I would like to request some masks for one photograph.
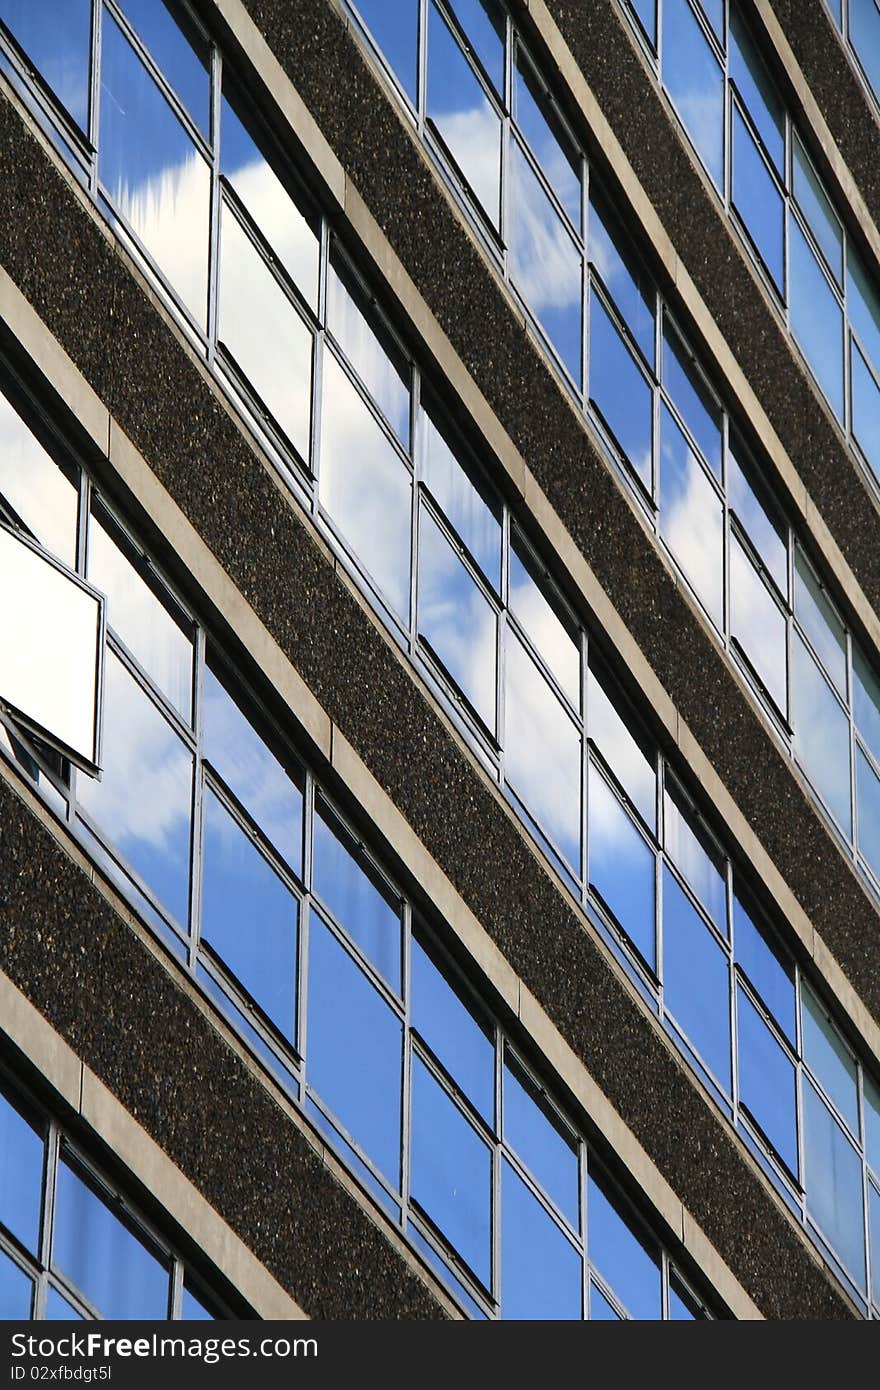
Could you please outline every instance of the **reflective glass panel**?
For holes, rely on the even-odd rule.
[[[632,1317],[637,1319],[658,1320],[662,1318],[661,1273],[657,1253],[647,1248],[604,1184],[591,1174],[588,1187],[587,1212],[588,1252],[591,1263],[614,1292]]]
[[[206,326],[210,192],[210,168],[110,14],[104,10],[102,31],[99,178],[113,207],[121,213],[151,255],[158,268],[189,309],[202,329]]]
[[[580,1256],[544,1208],[506,1160],[502,1164],[501,1194],[502,1232],[501,1309],[503,1319],[556,1320],[579,1320],[582,1315],[582,1265]]]
[[[640,21],[652,45],[656,46],[655,0],[631,0],[632,6]]]
[[[484,1025],[478,1022],[471,1009],[415,938],[411,942],[411,1013],[412,1025],[462,1091],[489,1124],[494,1125],[494,1044]]]
[[[53,1287],[49,1287],[46,1298],[46,1320],[76,1321],[84,1320],[81,1314]]]
[[[109,649],[105,669],[104,743],[104,773],[102,781],[81,777],[77,785],[80,804],[104,831],[112,843],[177,920],[185,926],[188,921],[190,829],[192,784],[192,757],[161,714]]]
[[[846,634],[844,626],[834,612],[823,589],[798,548],[795,553],[795,612],[813,647],[842,696],[846,697]]]
[[[564,210],[577,230],[581,229],[581,187],[578,161],[574,151],[564,134],[529,63],[520,51],[517,56],[514,78],[515,102],[515,113],[518,126]]]
[[[208,44],[197,32],[194,26],[185,22],[182,10],[177,14],[162,0],[121,0],[121,6],[160,70],[196,122],[206,139],[210,139],[210,49]]]
[[[677,1321],[697,1320],[700,1316],[700,1310],[695,1302],[671,1275],[669,1286],[669,1319]]]
[[[55,95],[85,133],[88,129],[90,32],[91,28],[91,0],[13,0],[0,0],[0,16]]]
[[[876,94],[880,94],[880,13],[874,0],[849,0],[849,34],[850,40],[857,53],[868,80]],[[875,1291],[875,1296],[880,1302],[880,1298]]]
[[[4,1095],[0,1092],[0,1221],[32,1253],[37,1254],[40,1231],[44,1145],[42,1137]]]
[[[880,369],[880,302],[873,282],[849,240],[847,247],[847,309],[850,320],[858,334],[863,350],[876,369]]]
[[[821,1006],[810,990],[804,987],[802,991],[802,1030],[804,1058],[855,1136],[859,1135],[858,1079],[855,1061]]]
[[[738,109],[735,105],[733,111],[733,200],[764,263],[779,290],[784,293],[784,204],[783,199]]]
[[[581,815],[581,740],[576,728],[519,641],[508,627],[506,642],[506,693],[505,776],[529,811],[576,871],[580,869]]]
[[[214,1320],[214,1316],[185,1284],[182,1292],[181,1311],[181,1319],[188,1321],[207,1321]]]
[[[664,539],[710,615],[720,628],[723,620],[723,519],[721,502],[681,430],[664,404],[661,408],[660,456],[660,529]]]
[[[505,16],[494,0],[449,0],[450,7],[461,25],[468,40],[500,96],[504,90],[504,48]]]
[[[848,719],[797,633],[792,633],[791,723],[793,728],[795,752],[811,780],[838,820],[847,836],[851,834],[849,751],[850,736]]]
[[[221,122],[221,174],[228,180],[264,238],[298,287],[313,311],[317,311],[319,242],[316,232],[269,160],[240,112],[244,107],[225,85]]]
[[[804,1180],[807,1194],[807,1210],[834,1251],[862,1287],[865,1282],[865,1238],[861,1165],[858,1155],[810,1082],[804,1077],[803,1088]]]
[[[736,446],[731,444],[728,451],[728,469],[727,484],[729,501],[751,542],[784,597],[788,595],[787,533],[783,523],[776,518],[738,463],[734,451]]]
[[[309,457],[312,368],[312,334],[226,202],[222,206],[219,283],[218,336],[270,414],[274,417],[305,462]]]
[[[411,1194],[415,1200],[487,1288],[491,1282],[490,1232],[491,1151],[418,1056],[413,1056],[412,1076]]]
[[[332,825],[319,802],[313,818],[313,887],[341,924],[361,948],[366,956],[399,994],[401,985],[401,928],[399,903],[390,898],[389,891],[346,833],[337,825]]]
[[[729,70],[746,107],[778,172],[784,175],[785,137],[785,116],[782,104],[745,28],[736,3],[730,6],[730,18],[728,42]]]
[[[853,702],[856,725],[863,739],[876,758],[880,761],[880,682],[857,646],[853,643]]]
[[[57,1170],[56,1202],[52,1246],[52,1265],[72,1280],[104,1318],[123,1320],[164,1320],[168,1317],[169,1271],[144,1244],[62,1158]]]
[[[650,493],[652,484],[653,393],[647,378],[643,375],[594,289],[590,297],[590,339],[589,384],[590,398],[602,417],[620,448]]]
[[[880,877],[880,781],[861,749],[857,747],[856,752],[857,815],[858,821],[858,849],[876,876]]]
[[[871,1295],[876,1305],[880,1306],[880,1194],[873,1185],[868,1184],[871,1273]]]
[[[722,934],[727,936],[726,879],[724,862],[699,825],[688,812],[682,799],[670,780],[666,788],[664,798],[664,845],[670,856]]]
[[[31,1281],[17,1265],[0,1248],[0,1319],[5,1321],[30,1319],[33,1287]]]
[[[687,0],[665,0],[662,9],[663,81],[702,160],[716,185],[723,186],[723,131],[724,123],[723,106],[724,86],[722,72]]]
[[[75,479],[55,463],[3,394],[0,391],[0,493],[37,540],[72,569],[76,563],[77,515],[78,494]]]
[[[807,360],[838,418],[843,420],[843,314],[838,302],[794,216],[789,216],[789,241],[790,269],[789,278],[791,327]]]
[[[793,189],[799,205],[836,280],[843,285],[843,237],[841,225],[803,150],[799,140],[794,138]]]
[[[369,575],[373,578],[396,613],[407,621],[409,612],[409,600],[412,487],[410,475],[392,445],[331,353],[324,351],[324,404],[319,488],[321,501]]]
[[[582,384],[583,289],[581,255],[515,139],[510,148],[510,196],[509,261],[512,280],[530,310],[537,318],[558,356],[578,387]]]
[[[428,31],[427,117],[432,121],[467,182],[495,227],[499,226],[500,210],[501,121],[462,51],[436,7],[432,2],[429,8]]]
[[[798,1173],[795,1070],[793,1065],[744,991],[740,987],[737,991],[739,1097],[772,1145],[794,1175]]]
[[[590,766],[588,831],[589,841],[589,881],[652,969],[656,966],[655,939],[655,855],[598,771]]]
[[[664,384],[687,427],[716,476],[720,481],[722,462],[722,411],[701,379],[681,339],[667,318],[664,323],[662,370]]]
[[[656,294],[650,279],[642,272],[624,244],[622,234],[595,193],[592,179],[589,209],[589,256],[624,320],[652,368],[655,356],[655,306]]]
[[[90,582],[107,595],[107,623],[124,643],[147,673],[187,721],[191,721],[193,652],[191,631],[184,630],[182,613],[175,619],[170,596],[159,597],[158,586],[152,588],[129,558],[110,536],[93,511],[90,519],[87,574]]]
[[[852,431],[874,472],[880,477],[880,390],[854,340],[851,347],[852,405]]]
[[[417,103],[418,29],[419,0],[398,0],[395,5],[389,7],[388,0],[357,0],[358,12],[413,105]]]
[[[500,586],[501,556],[501,523],[498,510],[489,503],[475,480],[460,461],[426,412],[420,417],[424,426],[423,435],[422,477],[432,496],[496,592]]]
[[[723,42],[724,34],[724,0],[700,0],[702,10],[709,21],[719,40]]]
[[[773,944],[756,926],[735,893],[733,905],[735,959],[792,1045],[796,1047],[796,1001],[793,971],[791,965],[783,960]]]
[[[504,1076],[504,1136],[576,1231],[579,1227],[579,1169],[577,1149],[572,1137],[564,1130],[544,1097],[514,1061],[508,1057],[505,1061]]]
[[[627,725],[621,712],[624,707],[615,690],[616,701],[606,692],[606,676],[598,671],[595,656],[591,653],[588,676],[588,734],[601,752],[613,772],[651,829],[656,831],[656,768]]]
[[[422,506],[420,518],[419,551],[419,632],[473,707],[488,730],[494,734],[496,726],[495,710],[497,677],[497,614],[426,507]]]
[[[863,1072],[864,1123],[865,1127],[865,1149],[868,1162],[880,1177],[880,1090],[871,1077]]]
[[[400,1180],[402,1025],[336,938],[312,911],[310,918],[308,960],[308,1039],[306,1059],[309,1086],[321,1097],[362,1150],[396,1188]]]
[[[295,1043],[298,902],[212,791],[206,787],[204,801],[202,884],[202,937],[289,1042]]]
[[[663,868],[663,976],[665,1004],[692,1046],[726,1091],[730,1091],[731,1081],[729,995],[729,971],[725,955],[667,867]]]
[[[512,535],[509,562],[509,605],[516,617],[576,710],[580,710],[580,655],[579,646],[550,603],[532,573],[532,564],[523,548],[521,556],[517,548],[517,538]]]
[[[732,534],[730,554],[730,633],[739,643],[778,708],[785,714],[787,690],[786,667],[786,619],[737,539]]]
[[[364,384],[405,448],[409,448],[410,426],[410,400],[407,370],[399,355],[369,322],[354,282],[343,265],[331,262],[328,269],[327,297],[327,317],[328,325]]]
[[[617,1321],[621,1320],[619,1315],[613,1306],[601,1292],[596,1284],[591,1281],[590,1290],[590,1310],[589,1315],[591,1320]]]

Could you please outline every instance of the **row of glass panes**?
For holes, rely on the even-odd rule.
[[[837,26],[845,38],[856,60],[857,69],[863,76],[876,101],[880,102],[880,10],[876,0],[827,0],[828,6]]]
[[[181,1259],[110,1180],[100,1172],[45,1109],[0,1076],[0,1320],[36,1319],[207,1320],[227,1316],[216,1307],[213,1311]]]

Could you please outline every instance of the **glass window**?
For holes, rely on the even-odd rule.
[[[658,1254],[647,1247],[604,1184],[591,1173],[588,1187],[587,1210],[588,1249],[590,1261],[633,1318],[647,1320],[662,1319],[661,1276]]]
[[[104,10],[102,27],[99,179],[114,209],[120,212],[151,255],[159,270],[182,299],[202,330],[206,326],[210,197],[210,168],[110,14]]]
[[[414,937],[411,943],[411,1006],[413,1026],[456,1083],[490,1126],[494,1124],[494,1076],[495,1060],[494,1043],[485,1026],[477,1020],[460,993],[439,969]]]
[[[698,1304],[670,1273],[669,1290],[669,1319],[679,1321],[696,1320],[701,1318],[701,1311]]]
[[[505,1159],[502,1163],[501,1195],[502,1227],[501,1311],[504,1319],[579,1320],[582,1315],[582,1264],[580,1256],[558,1226]]]
[[[880,1176],[880,1089],[869,1075],[863,1073],[863,1085],[865,1136],[865,1147],[868,1163]]]
[[[875,474],[880,478],[880,390],[853,338],[851,344],[852,410],[852,431]]]
[[[91,15],[91,0],[4,0],[0,0],[0,16],[55,95],[84,132],[88,130]]]
[[[721,502],[681,430],[664,403],[661,408],[659,514],[661,534],[712,619],[720,628],[723,621],[723,519]]]
[[[497,614],[432,516],[426,505],[420,510],[418,620],[419,633],[476,711],[486,728],[494,735],[496,726],[497,648]]]
[[[581,185],[578,159],[532,69],[522,52],[518,52],[514,77],[515,113],[516,121],[556,196],[576,229],[581,229]]]
[[[868,1186],[869,1204],[870,1252],[871,1266],[871,1296],[875,1304],[880,1305],[880,1194],[870,1182]]]
[[[628,726],[621,712],[622,700],[615,690],[612,698],[607,692],[614,689],[598,662],[591,648],[588,676],[588,734],[603,755],[609,766],[652,831],[656,831],[656,769],[653,761],[647,754]]]
[[[843,285],[843,235],[841,225],[798,139],[794,137],[793,190],[799,205],[836,280]]]
[[[730,633],[739,643],[766,689],[784,715],[787,707],[786,648],[786,618],[735,536],[731,534],[730,567]]]
[[[589,794],[589,881],[651,968],[656,966],[655,935],[655,855],[599,772],[591,764]]]
[[[670,856],[722,934],[727,936],[726,885],[725,864],[703,830],[688,812],[681,796],[669,778],[664,797],[665,847]]]
[[[401,992],[401,927],[399,902],[392,900],[389,891],[348,834],[329,817],[319,801],[313,819],[313,887],[367,957],[397,992]]]
[[[581,741],[577,729],[520,642],[508,626],[506,641],[506,708],[505,771],[506,778],[528,810],[576,872],[580,872],[581,816]]]
[[[794,746],[796,755],[821,796],[840,823],[847,837],[852,833],[850,796],[849,747],[850,740],[849,721],[796,631],[792,636],[791,719],[794,734]]]
[[[655,360],[655,307],[656,293],[650,279],[641,271],[625,246],[622,233],[595,192],[592,178],[589,211],[589,256],[624,320],[652,368]]]
[[[782,959],[775,946],[767,936],[757,928],[748,912],[743,907],[738,896],[734,893],[733,906],[735,958],[792,1046],[796,1046],[796,1000],[793,970],[790,964]]]
[[[304,462],[309,460],[313,342],[311,332],[263,258],[226,202],[222,205],[219,282],[218,337],[269,412],[273,416]]]
[[[596,1284],[591,1281],[590,1286],[590,1308],[589,1315],[591,1320],[620,1321],[620,1315],[608,1300],[601,1292]]]
[[[788,595],[788,563],[787,530],[747,476],[737,461],[738,446],[732,444],[728,451],[728,475],[727,480],[729,501],[749,539],[784,597]]]
[[[504,1072],[504,1136],[576,1231],[579,1227],[579,1169],[577,1146],[571,1135],[564,1130],[545,1098],[511,1056],[506,1056]]]
[[[880,780],[862,750],[856,746],[856,768],[858,849],[876,876],[880,879]]]
[[[859,649],[854,642],[852,667],[853,675],[853,702],[856,725],[864,741],[876,759],[880,760],[880,682]]]
[[[583,292],[581,255],[515,139],[510,150],[510,214],[509,245],[511,277],[529,309],[538,319],[551,344],[578,388],[582,385]]]
[[[849,239],[847,246],[847,307],[850,321],[857,332],[866,357],[876,369],[880,369],[880,302],[873,282]]]
[[[37,1254],[40,1234],[44,1140],[34,1127],[4,1095],[0,1092],[0,1221],[32,1253]]]
[[[302,790],[277,760],[210,667],[205,665],[202,702],[204,754],[248,813],[289,865],[299,874],[302,866]]]
[[[50,1286],[47,1291],[46,1304],[46,1320],[77,1321],[84,1320],[83,1316],[55,1288]]]
[[[803,1121],[805,1182],[808,1213],[832,1248],[862,1287],[865,1282],[865,1238],[861,1164],[858,1155],[806,1076],[803,1082]]]
[[[730,5],[730,19],[728,45],[730,73],[748,112],[759,133],[764,145],[780,176],[784,176],[785,140],[785,114],[782,104],[746,30],[736,4]]]
[[[421,420],[424,425],[423,438],[422,477],[431,494],[481,570],[496,592],[500,590],[501,558],[501,525],[499,509],[488,500],[479,484],[458,458],[428,414],[423,412]]]
[[[411,1195],[486,1287],[491,1283],[490,1227],[491,1151],[418,1056],[414,1056],[412,1070]]]
[[[728,964],[724,953],[678,884],[668,867],[664,866],[663,885],[663,980],[665,1005],[692,1046],[727,1093],[731,1085],[729,997],[730,985]]]
[[[288,1041],[295,1044],[298,902],[210,788],[206,788],[204,800],[204,842],[202,872],[202,937]]]
[[[391,8],[385,0],[357,0],[358,12],[413,105],[417,104],[418,24],[419,0],[400,0]]]
[[[244,104],[229,86],[224,75],[224,93],[220,143],[221,173],[231,185],[257,227],[301,292],[313,311],[317,312],[319,264],[319,240],[315,229],[299,207],[292,191],[285,183],[264,153],[243,114]]]
[[[192,788],[192,757],[156,707],[109,649],[105,669],[104,736],[104,775],[102,781],[81,777],[77,789],[80,803],[163,904],[183,926],[188,922],[190,827]]]
[[[804,1059],[818,1079],[855,1136],[859,1134],[858,1077],[855,1062],[821,1005],[806,986],[802,992],[802,1027]]]
[[[169,1271],[130,1226],[115,1214],[63,1158],[58,1166],[52,1252],[52,1266],[67,1275],[82,1291],[102,1317],[116,1320],[143,1320],[164,1321],[169,1315]]]
[[[435,5],[430,3],[428,25],[427,117],[434,125],[493,225],[498,228],[500,219],[501,121],[474,72]]]
[[[331,353],[324,351],[324,401],[319,488],[321,502],[340,529],[362,565],[379,586],[393,610],[407,622],[409,607],[412,485],[408,470]]]
[[[590,295],[590,335],[589,384],[590,398],[625,456],[650,494],[652,486],[653,392],[647,379],[640,370],[595,290]]]
[[[328,298],[327,317],[328,325],[377,405],[405,448],[409,449],[410,427],[410,398],[407,366],[384,334],[369,321],[363,298],[347,268],[340,261],[332,260],[328,269],[327,294]]]
[[[505,16],[494,0],[448,0],[449,6],[454,13],[475,53],[498,93],[504,94],[504,48]]]
[[[182,1292],[181,1313],[181,1319],[188,1321],[206,1321],[215,1320],[215,1315],[211,1313],[185,1284]]]
[[[846,698],[846,632],[843,624],[836,616],[822,587],[807,563],[801,551],[797,549],[795,555],[795,612],[813,647],[841,695]]]
[[[700,0],[702,10],[712,27],[719,41],[723,43],[724,35],[724,0]]]
[[[739,1097],[793,1175],[798,1175],[795,1068],[741,987],[737,991]]]
[[[722,441],[722,412],[701,378],[681,339],[669,320],[665,318],[664,323],[662,368],[664,385],[696,443],[718,479],[721,479]]]
[[[807,360],[838,419],[843,420],[843,313],[830,285],[795,218],[789,215],[790,274],[789,279],[791,328]]]
[[[312,910],[310,919],[308,957],[308,1041],[306,1059],[309,1086],[330,1108],[349,1134],[396,1189],[400,1183],[402,1025],[335,937]]]
[[[210,139],[210,47],[181,11],[175,11],[163,0],[121,0],[121,6],[162,73],[195,120],[206,139]]]
[[[880,94],[880,15],[875,0],[849,0],[848,12],[850,41],[858,56],[867,77],[876,94]]]
[[[736,105],[733,108],[732,196],[735,207],[742,218],[754,244],[780,292],[784,292],[784,204],[783,199],[753,138]]]
[[[31,1281],[23,1271],[0,1249],[0,1319],[5,1321],[30,1319],[31,1313],[33,1286]]]
[[[70,568],[76,567],[78,477],[74,470],[61,467],[52,459],[6,397],[0,391],[0,495],[40,543]]]
[[[143,561],[136,569],[133,554],[111,537],[110,525],[101,523],[93,506],[89,527],[88,562],[87,572],[90,582],[107,595],[107,622],[152,679],[189,723],[192,715],[193,648],[191,626],[154,579],[151,585],[145,576]]]
[[[696,148],[711,177],[719,188],[723,186],[724,153],[723,148],[723,107],[724,85],[722,71],[687,0],[665,0],[662,9],[663,81]]]
[[[511,538],[509,578],[509,603],[511,609],[576,710],[580,711],[580,655],[579,644],[559,616],[532,573],[532,563],[515,534]]]
[[[652,45],[656,47],[656,33],[655,0],[631,0],[632,6],[640,21]],[[594,1312],[590,1315],[595,1317]]]

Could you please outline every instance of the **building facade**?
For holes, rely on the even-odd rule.
[[[7,1318],[855,1318],[880,1316],[880,8],[869,0],[0,0],[0,704],[0,1315]]]

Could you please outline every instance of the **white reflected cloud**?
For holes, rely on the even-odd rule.
[[[495,730],[496,670],[496,616],[489,605],[433,523],[425,513],[422,527],[419,602],[419,628],[490,730]]]
[[[409,391],[369,324],[331,266],[328,272],[328,323],[332,331],[369,390],[373,398],[404,443],[409,440]]]
[[[316,307],[319,247],[316,236],[272,169],[261,157],[232,172],[230,179],[236,192],[262,234],[286,268],[312,307]]]
[[[588,731],[611,769],[649,825],[656,827],[656,779],[654,771],[641,749],[591,669],[588,690]]]
[[[577,731],[519,643],[508,629],[506,673],[505,773],[529,812],[566,856],[577,872],[580,866],[581,766],[581,743]]]
[[[512,554],[510,580],[510,606],[547,665],[554,674],[576,710],[580,708],[580,658],[578,648],[535,583]]]
[[[580,314],[582,294],[580,258],[571,239],[520,151],[514,146],[511,152],[511,246],[512,272],[518,288],[533,311],[539,314],[551,310],[575,310]]]
[[[731,538],[731,632],[741,644],[758,674],[781,711],[786,714],[786,674],[785,619],[737,542]]]
[[[477,107],[445,113],[432,112],[432,118],[467,181],[496,227],[499,221],[501,126],[499,118],[485,98]]]
[[[664,539],[710,614],[718,625],[722,623],[723,581],[722,577],[723,543],[721,504],[694,455],[674,426],[667,420],[666,437],[661,439],[660,526]]]

